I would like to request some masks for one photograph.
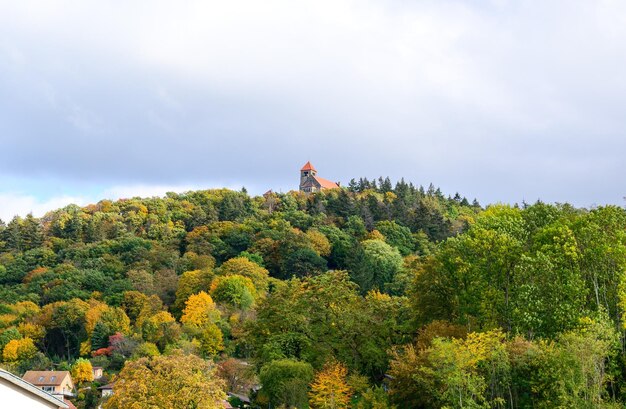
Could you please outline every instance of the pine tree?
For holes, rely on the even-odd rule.
[[[39,220],[35,219],[30,212],[22,222],[20,228],[20,234],[22,241],[24,250],[28,250],[33,249],[39,247],[43,244],[44,237],[43,236],[43,230],[41,224]]]
[[[21,228],[22,220],[19,216],[15,216],[8,224],[6,228],[2,233],[2,239],[6,244],[7,248],[19,251],[23,250],[23,245],[21,233]]]
[[[107,347],[108,346],[109,336],[114,335],[110,328],[106,324],[99,320],[95,325],[94,329],[91,335],[91,349],[94,350]]]

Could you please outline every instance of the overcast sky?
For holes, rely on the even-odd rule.
[[[566,201],[581,206],[625,203],[626,185],[626,1],[541,0],[327,1],[108,1],[0,0],[0,219],[33,211],[36,215],[71,202],[84,204],[106,198],[153,195],[173,191],[224,186],[260,194],[269,189],[286,191],[297,188],[299,168],[310,159],[322,177],[347,183],[351,177],[388,175],[426,185],[432,182],[448,194],[460,193],[481,202]]]

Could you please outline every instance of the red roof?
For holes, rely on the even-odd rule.
[[[316,170],[310,162],[311,161],[307,161],[307,163],[302,167],[301,171]]]
[[[319,183],[322,188],[327,189],[331,189],[338,188],[340,187],[336,183],[326,179],[316,176],[314,176],[314,179]]]

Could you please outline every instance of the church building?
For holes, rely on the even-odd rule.
[[[307,162],[300,171],[300,185],[299,187],[300,191],[307,193],[319,192],[323,190],[330,189],[334,189],[339,188],[338,183],[333,182],[329,180],[317,176],[317,171],[310,162]]]

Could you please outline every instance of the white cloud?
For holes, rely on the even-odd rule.
[[[104,190],[101,195],[101,199],[111,199],[109,200],[126,199],[136,197],[148,198],[149,197],[162,197],[168,192],[173,192],[180,193],[193,190],[198,190],[207,188],[197,185],[131,185],[129,186],[115,186]]]
[[[51,198],[46,200],[39,200],[34,196],[15,193],[0,193],[0,219],[6,222],[10,221],[14,216],[18,215],[22,217],[26,216],[28,213],[32,213],[34,217],[40,217],[49,211],[57,209],[71,204],[84,205],[88,203],[87,199],[83,197],[60,196]]]
[[[626,187],[619,177],[626,169],[620,155],[624,151],[626,83],[622,67],[626,65],[626,3],[615,0],[561,0],[547,2],[449,0],[406,2],[387,0],[322,0],[146,1],[0,0],[0,92],[4,81],[17,86],[0,99],[0,133],[13,143],[2,147],[11,152],[0,171],[19,173],[55,172],[65,178],[98,177],[108,185],[128,185],[131,179],[144,186],[178,183],[201,186],[213,175],[224,175],[225,184],[265,185],[278,178],[278,186],[293,182],[284,170],[310,159],[326,161],[327,173],[337,179],[385,174],[427,184],[430,180],[487,200],[516,200],[535,197],[582,202],[615,201],[615,191]],[[24,105],[23,111],[2,115],[3,102],[10,109]],[[577,169],[593,169],[582,183]],[[508,180],[504,188],[493,175]],[[164,193],[163,186],[145,190]],[[65,120],[63,127],[48,117]],[[608,170],[599,163],[614,164]]]
[[[88,196],[71,196],[67,195],[55,196],[42,200],[32,195],[17,193],[0,193],[0,219],[6,222],[10,221],[15,215],[23,217],[30,213],[36,217],[40,217],[51,211],[73,204],[84,206],[105,199],[113,200],[134,198],[135,197],[147,198],[152,197],[162,197],[169,192],[183,193],[189,191],[199,190],[224,187],[233,190],[240,190],[242,186],[220,186],[216,185],[212,187],[187,184],[189,185],[138,185],[114,186],[92,195]],[[257,194],[257,192],[251,192],[251,194]]]

